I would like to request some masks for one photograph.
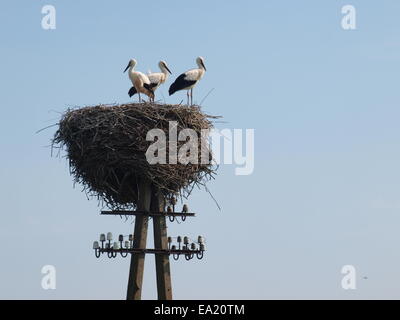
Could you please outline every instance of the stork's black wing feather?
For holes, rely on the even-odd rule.
[[[131,97],[137,93],[137,91],[135,87],[133,86],[132,86],[129,91],[128,93],[130,98]]]
[[[156,85],[149,83],[151,84],[147,84],[145,83],[144,82],[143,87],[150,91],[154,93],[153,90],[154,92],[154,88]]]
[[[176,91],[183,90],[193,85],[198,81],[194,80],[189,80],[185,79],[186,75],[187,74],[181,74],[170,87],[169,90],[169,95],[171,95],[175,93]]]
[[[152,82],[154,83],[150,83],[150,87],[152,91],[156,86],[157,88],[158,83],[156,82]]]

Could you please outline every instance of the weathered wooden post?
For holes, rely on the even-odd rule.
[[[170,268],[169,254],[164,253],[157,253],[155,256],[158,300],[172,300],[172,290]],[[167,229],[166,218],[165,215],[153,216],[154,244],[156,250],[160,250],[167,251],[168,247]],[[151,211],[161,213],[165,212],[165,200],[163,195],[157,187],[153,186],[152,190]]]
[[[145,253],[131,254],[131,261],[129,275],[127,294],[127,300],[140,300],[141,298],[143,278],[144,273]],[[147,239],[148,224],[149,216],[147,215],[137,215],[135,222],[133,248],[136,249],[146,249]],[[149,212],[151,203],[151,183],[147,180],[142,180],[139,184],[138,188],[139,192],[138,206],[138,210]]]

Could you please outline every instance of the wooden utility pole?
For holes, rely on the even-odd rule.
[[[145,257],[144,253],[131,254],[131,260],[127,293],[127,300],[140,300],[141,298],[143,280]],[[149,216],[145,215],[136,216],[133,240],[133,248],[138,249],[146,249],[148,225]],[[149,212],[151,203],[151,182],[144,180],[139,183],[138,189],[139,193],[138,204],[138,210]]]
[[[158,300],[172,300],[172,290],[170,268],[169,255],[161,253],[155,255],[156,272],[157,284]],[[165,216],[158,216],[153,218],[154,240],[155,249],[168,250],[167,225]],[[151,206],[150,208],[152,212],[165,212],[165,200],[163,195],[157,187],[153,186],[152,191]]]
[[[100,234],[100,241],[94,241],[93,248],[98,259],[102,254],[107,254],[108,258],[116,258],[119,254],[124,258],[131,254],[131,258],[126,300],[141,300],[145,261],[145,254],[155,254],[155,259],[158,300],[172,300],[172,291],[170,265],[170,256],[177,261],[182,254],[186,260],[190,260],[194,258],[203,259],[205,249],[203,237],[199,236],[197,243],[193,241],[190,245],[187,237],[184,237],[184,246],[182,247],[182,237],[177,238],[178,247],[172,244],[173,239],[167,237],[167,216],[171,223],[180,217],[184,222],[187,217],[194,217],[195,213],[188,212],[187,204],[183,205],[182,212],[175,212],[176,198],[170,198],[169,203],[172,207],[165,208],[167,202],[161,190],[147,179],[141,179],[138,184],[137,206],[134,211],[124,210],[102,211],[101,215],[126,216],[135,216],[135,224],[133,237],[129,236],[129,240],[123,243],[124,235],[120,234],[118,238],[118,242],[111,243],[112,239],[112,233],[107,234],[107,241],[105,234]],[[150,217],[153,219],[154,243],[154,249],[146,248],[148,229],[148,225]]]
[[[165,212],[165,200],[163,194],[156,187],[151,185],[149,181],[142,181],[139,185],[139,192],[138,211],[147,212]],[[172,300],[172,291],[170,271],[169,255],[164,253],[155,254],[158,300]],[[136,253],[131,255],[131,261],[127,294],[127,300],[140,300],[141,298],[145,258],[145,253]],[[146,249],[149,216],[145,214],[136,216],[133,240],[133,249]],[[153,216],[154,242],[155,249],[167,250],[168,247],[166,216]]]

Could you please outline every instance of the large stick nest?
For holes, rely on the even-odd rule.
[[[65,111],[59,123],[59,127],[54,137],[52,146],[66,150],[70,168],[70,172],[76,182],[82,184],[88,196],[95,196],[111,209],[136,208],[138,199],[138,185],[142,179],[147,179],[162,191],[167,199],[173,195],[188,196],[195,185],[202,185],[214,177],[216,168],[210,163],[202,164],[200,160],[201,153],[199,149],[205,146],[199,146],[198,158],[198,164],[149,164],[146,158],[146,151],[153,141],[146,141],[146,136],[149,130],[157,128],[165,132],[167,140],[167,162],[169,154],[168,150],[169,142],[168,138],[169,122],[175,120],[178,124],[178,131],[188,128],[192,129],[197,133],[200,142],[200,134],[202,129],[213,129],[211,119],[218,118],[203,113],[199,106],[165,105],[146,103],[141,104],[101,105]],[[186,141],[178,142],[178,150]]]

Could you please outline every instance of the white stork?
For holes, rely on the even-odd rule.
[[[169,96],[180,90],[187,90],[187,94],[188,104],[189,106],[189,96],[191,99],[191,104],[193,104],[193,88],[197,83],[203,76],[206,70],[204,63],[204,59],[201,57],[197,57],[196,61],[198,68],[190,70],[180,75],[170,87],[169,90]]]
[[[150,82],[150,86],[153,93],[154,93],[156,89],[168,79],[168,74],[172,74],[167,65],[165,61],[160,61],[158,65],[161,71],[160,73],[148,73],[147,76],[149,78]],[[133,86],[129,91],[128,93],[130,97],[131,97],[138,92],[137,91],[135,87]]]
[[[141,102],[141,98],[140,93],[143,93],[147,95],[150,99],[154,99],[154,93],[151,86],[151,83],[148,77],[144,73],[137,71],[134,70],[135,65],[136,67],[137,62],[135,59],[131,59],[128,64],[128,65],[124,71],[125,73],[129,68],[129,77],[136,91],[139,95],[139,102]]]

